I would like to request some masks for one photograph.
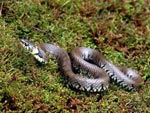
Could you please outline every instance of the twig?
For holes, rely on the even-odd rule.
[[[34,29],[39,31],[47,35],[51,38],[52,38],[52,35],[46,31],[44,30],[42,30],[36,27],[33,27]]]
[[[0,18],[2,15],[2,11],[3,5],[3,1],[2,1],[0,9]]]

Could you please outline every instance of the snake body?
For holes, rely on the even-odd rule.
[[[34,55],[35,59],[36,59],[40,62],[44,62],[44,63],[48,62],[49,55],[55,56],[57,60],[62,73],[68,81],[68,85],[69,85],[74,88],[82,91],[93,92],[99,92],[103,91],[108,88],[110,79],[111,79],[128,90],[133,90],[138,89],[138,88],[143,82],[143,80],[141,76],[140,76],[134,71],[128,68],[124,67],[117,67],[113,64],[105,59],[102,55],[102,54],[97,51],[93,49],[83,47],[77,48],[75,48],[71,53],[69,58],[69,56],[67,52],[60,48],[54,45],[46,43],[42,44],[38,46],[33,45],[32,43],[25,39],[21,39],[21,43],[26,49],[30,51],[30,53]],[[86,75],[85,77],[79,76],[73,72],[72,66],[73,67]]]

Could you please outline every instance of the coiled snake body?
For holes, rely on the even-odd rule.
[[[103,91],[108,88],[109,84],[109,79],[111,79],[128,90],[133,90],[138,89],[139,86],[143,83],[143,79],[134,71],[128,68],[124,67],[117,67],[110,62],[105,59],[99,52],[93,49],[83,47],[77,48],[75,48],[71,53],[69,58],[69,56],[67,52],[57,46],[45,43],[38,46],[33,45],[32,43],[25,39],[21,39],[21,44],[34,55],[35,59],[39,61],[40,62],[44,62],[45,64],[48,60],[48,56],[50,55],[55,56],[58,61],[61,70],[63,74],[67,79],[70,86],[76,89],[89,92],[99,92]],[[78,76],[78,75],[74,73],[72,67],[83,72],[83,73],[88,76],[84,77]],[[71,61],[70,59],[71,56]],[[71,63],[72,60],[72,65]]]

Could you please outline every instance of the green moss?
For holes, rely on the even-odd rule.
[[[23,0],[15,1],[0,1],[0,45],[0,111],[5,112],[62,112],[62,113],[77,112],[85,113],[86,112],[92,113],[121,112],[125,113],[130,112],[150,112],[150,102],[150,69],[149,71],[150,63],[150,59],[149,55],[150,51],[150,20],[149,16],[150,10],[148,1],[138,0],[130,1],[132,0],[124,1],[115,0],[109,1],[95,1],[91,0],[87,1],[77,0],[31,0]],[[110,61],[119,66],[126,66],[138,71],[139,74],[144,78],[145,82],[142,86],[140,92],[127,92],[115,85],[111,84],[108,90],[100,100],[100,94],[87,94],[83,92],[75,91],[67,87],[64,79],[61,75],[58,65],[53,57],[48,64],[42,65],[36,62],[33,57],[27,51],[23,49],[19,43],[19,38],[26,38],[28,39],[37,45],[45,42],[55,44],[69,52],[76,47],[83,46],[97,49]]]

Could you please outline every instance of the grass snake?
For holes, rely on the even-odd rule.
[[[102,54],[96,50],[88,48],[82,47],[78,47],[73,50],[70,54],[70,57],[67,52],[60,48],[54,45],[46,43],[36,46],[26,39],[21,39],[20,41],[22,46],[28,50],[35,58],[37,60],[40,62],[47,63],[50,55],[54,56],[57,60],[62,73],[67,80],[68,81],[68,85],[78,90],[90,92],[100,92],[105,90],[108,88],[110,80],[114,81],[118,84],[123,87],[127,90],[135,90],[139,88],[139,87],[143,82],[143,80],[141,76],[134,71],[129,68],[125,67],[117,67],[113,64],[104,58]],[[86,76],[78,76],[78,75],[74,73],[73,69],[79,71],[85,75],[88,75]]]

